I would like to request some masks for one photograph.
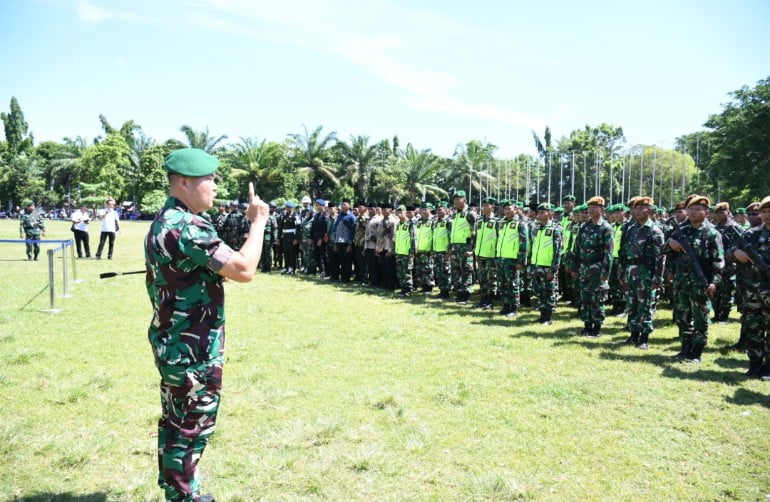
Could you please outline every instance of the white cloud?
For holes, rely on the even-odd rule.
[[[153,24],[158,21],[152,16],[142,15],[131,12],[107,8],[96,5],[89,0],[81,0],[77,5],[77,11],[78,15],[82,20],[96,24],[106,20],[115,20],[133,22],[145,24]],[[151,5],[144,5],[145,9],[151,11]],[[141,3],[138,7],[141,11]],[[134,4],[135,10],[138,5]]]

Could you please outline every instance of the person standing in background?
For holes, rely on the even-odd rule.
[[[91,217],[85,204],[81,203],[80,207],[72,213],[71,219],[72,223],[72,229],[74,236],[78,258],[83,259],[83,251],[85,251],[85,258],[90,258],[90,244],[89,240],[88,227]]]
[[[95,255],[96,259],[101,259],[102,252],[104,247],[105,241],[109,239],[108,255],[108,259],[112,259],[113,255],[115,238],[119,230],[119,216],[115,209],[116,201],[111,198],[106,201],[104,212],[98,217],[102,222],[99,246]]]

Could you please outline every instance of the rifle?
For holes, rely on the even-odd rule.
[[[138,274],[146,273],[146,270],[138,270],[140,271],[122,272],[109,272],[101,273],[99,276],[100,279],[111,278],[119,275],[123,275]]]
[[[707,278],[706,278],[697,256],[688,238],[683,233],[679,224],[674,218],[671,223],[673,228],[673,231],[669,237],[677,240],[685,251],[685,253],[699,278],[700,278],[704,288],[708,288],[709,282]]]
[[[734,226],[728,226],[727,228],[734,233],[736,245],[736,247],[744,251],[750,258],[754,266],[759,268],[765,275],[770,280],[770,267],[759,254],[752,244],[745,239],[737,230]]]

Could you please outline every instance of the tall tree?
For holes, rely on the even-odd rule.
[[[340,180],[337,175],[333,159],[332,147],[336,139],[336,132],[331,132],[325,135],[321,134],[323,127],[319,126],[310,133],[307,128],[303,126],[304,134],[290,134],[289,139],[292,149],[291,153],[293,165],[307,177],[308,182],[306,188],[312,198],[318,197],[340,184]]]
[[[704,125],[712,131],[709,135],[711,152],[708,167],[710,178],[723,191],[722,199],[732,198],[744,203],[764,196],[770,193],[770,179],[767,175],[770,170],[770,77],[759,81],[753,89],[745,86],[728,94],[734,99],[724,105],[721,113],[712,115]]]
[[[130,195],[127,191],[127,176],[130,172],[131,167],[130,158],[131,151],[123,137],[117,134],[108,134],[104,140],[86,149],[82,156],[82,160],[85,173],[83,179],[93,183],[102,183],[108,195],[117,199],[123,199]]]
[[[285,144],[264,140],[260,141],[256,138],[242,138],[239,143],[234,144],[226,156],[227,161],[232,168],[231,175],[237,182],[237,196],[244,197],[248,194],[248,181],[254,182],[255,187],[261,198],[268,199],[284,196],[285,179],[291,176],[292,170],[288,168]]]
[[[447,194],[447,192],[436,184],[436,176],[440,169],[444,167],[443,159],[432,153],[430,149],[416,150],[409,142],[400,159],[406,176],[405,183],[406,192],[411,201],[422,199],[424,200],[429,194],[435,197]]]
[[[335,145],[339,152],[342,175],[342,181],[349,183],[354,189],[355,197],[363,200],[367,198],[369,185],[373,169],[382,165],[388,152],[384,151],[383,143],[369,144],[369,136],[351,136],[350,143],[340,141]]]
[[[212,155],[220,155],[225,149],[223,142],[229,137],[226,135],[222,135],[215,137],[210,134],[208,127],[203,131],[197,131],[188,125],[183,125],[179,130],[184,133],[187,140],[187,145],[177,140],[169,140],[168,145],[174,148],[179,148],[188,147],[201,149]]]
[[[495,164],[494,153],[497,149],[496,145],[489,143],[484,143],[478,140],[472,140],[464,144],[460,144],[456,147],[450,169],[445,173],[445,177],[442,181],[442,185],[449,189],[469,191],[468,196],[473,198],[487,192],[492,194],[497,188],[497,182],[495,174]]]
[[[5,136],[7,144],[7,153],[13,156],[17,155],[23,152],[27,152],[31,153],[33,146],[33,136],[28,132],[29,126],[25,120],[24,115],[16,98],[12,96],[10,104],[10,113],[0,113],[0,117],[3,122]]]

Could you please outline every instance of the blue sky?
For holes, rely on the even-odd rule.
[[[0,110],[7,111],[11,96],[17,96],[37,142],[81,135],[90,139],[101,133],[98,116],[103,113],[114,126],[133,118],[148,135],[162,141],[173,137],[182,139],[181,124],[229,136],[230,142],[249,136],[281,141],[289,134],[322,125],[343,140],[360,133],[377,140],[398,134],[400,141],[450,157],[457,144],[476,138],[498,144],[500,158],[534,151],[531,130],[541,135],[547,123],[557,138],[577,128],[606,122],[623,127],[629,144],[657,144],[669,148],[676,136],[700,130],[710,114],[719,112],[728,92],[770,76],[770,1],[520,2],[289,0],[275,2],[240,0],[72,0],[0,1]]]

